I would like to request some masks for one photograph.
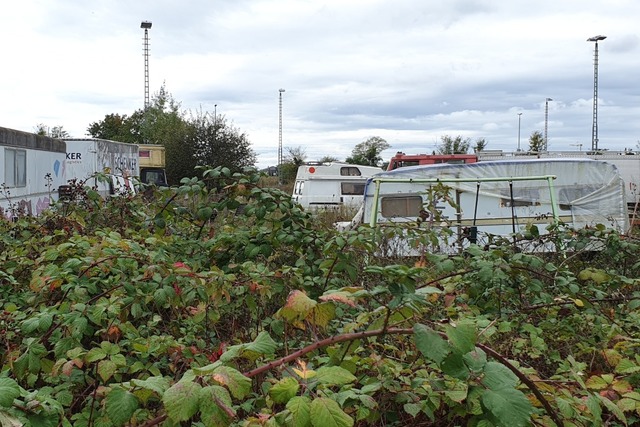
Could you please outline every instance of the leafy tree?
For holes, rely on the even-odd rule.
[[[307,158],[306,152],[302,147],[298,146],[299,147],[285,147],[286,154],[283,159],[283,162],[280,166],[279,175],[281,183],[288,183],[294,180],[297,174],[297,171],[300,165],[304,164]]]
[[[254,165],[256,158],[246,135],[233,126],[222,116],[215,117],[210,112],[199,111],[187,118],[187,112],[180,111],[180,105],[163,86],[152,98],[150,105],[145,109],[136,110],[132,115],[109,114],[102,120],[91,124],[87,130],[92,137],[137,144],[155,144],[164,145],[166,152],[166,168],[167,178],[170,185],[177,185],[182,178],[197,175],[196,166],[224,166],[234,170],[239,170],[245,167]]]
[[[329,163],[338,162],[340,161],[337,157],[328,155],[325,155],[318,161],[324,163]]]
[[[474,152],[480,152],[484,150],[488,144],[488,142],[483,138],[478,138],[476,141],[475,147],[474,148]]]
[[[201,110],[187,122],[188,132],[187,143],[193,147],[197,166],[226,167],[233,171],[238,171],[244,168],[255,164],[256,156],[250,145],[247,135],[242,133],[229,122],[224,115],[215,115]]]
[[[356,145],[352,152],[351,156],[346,159],[346,163],[373,166],[380,166],[383,160],[381,156],[381,152],[391,147],[389,143],[381,137],[374,136]]]
[[[61,139],[70,138],[70,134],[65,130],[64,131],[63,126],[58,126],[50,127],[40,122],[35,128],[37,135],[47,136],[49,137]]]
[[[91,137],[96,138],[116,141],[130,143],[141,143],[140,131],[139,127],[135,125],[136,121],[133,117],[128,117],[127,115],[113,114],[108,114],[100,121],[91,123],[87,129],[87,132]]]
[[[471,138],[464,138],[459,135],[454,138],[448,135],[441,136],[441,143],[436,145],[436,152],[439,154],[466,154],[471,146]]]
[[[541,132],[536,130],[531,135],[529,141],[529,151],[532,152],[538,152],[543,151],[545,144],[544,138]]]

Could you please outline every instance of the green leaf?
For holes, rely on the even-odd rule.
[[[243,357],[250,360],[254,360],[261,356],[273,354],[277,348],[277,344],[275,342],[266,331],[262,331],[252,343],[244,343],[228,347],[226,351],[221,356],[219,360],[223,362],[228,362],[239,357]]]
[[[493,390],[497,390],[505,388],[515,388],[518,383],[518,379],[514,373],[505,366],[497,362],[490,361],[486,364],[483,377],[480,382],[486,387]]]
[[[311,425],[310,410],[310,399],[305,396],[297,396],[292,398],[287,402],[286,407],[290,412],[290,414],[287,418],[287,425],[293,427],[305,427]]]
[[[199,394],[202,388],[199,384],[191,381],[183,381],[175,384],[164,393],[162,400],[168,415],[173,421],[187,421],[199,410]]]
[[[20,396],[20,387],[16,381],[10,378],[0,378],[0,407],[11,407],[13,403],[14,399]]]
[[[10,415],[4,412],[0,411],[0,426],[5,427],[21,427],[25,424],[24,423]]]
[[[113,424],[120,426],[128,422],[138,408],[139,404],[138,399],[132,393],[120,388],[113,388],[106,397],[105,400],[106,412]]]
[[[463,354],[468,353],[474,350],[477,339],[475,324],[467,323],[460,323],[456,326],[450,325],[446,325],[446,333],[453,347],[460,351]]]
[[[299,383],[295,378],[291,377],[285,377],[272,386],[269,390],[269,394],[275,403],[286,403],[296,395],[299,389]]]
[[[598,425],[602,420],[602,409],[600,405],[600,399],[594,395],[590,395],[585,402],[587,407],[594,417],[594,421],[598,421]]]
[[[322,397],[313,400],[310,405],[311,424],[315,427],[350,427],[354,425],[354,420],[341,409],[337,402],[328,398]]]
[[[90,350],[89,350],[85,356],[85,361],[88,363],[94,362],[100,360],[101,360],[107,357],[107,356],[106,352],[101,348],[95,347]]]
[[[473,351],[468,353],[463,356],[463,359],[466,365],[472,372],[477,373],[483,371],[487,363],[487,357],[485,352],[479,348],[475,348]]]
[[[357,378],[347,370],[339,366],[331,366],[327,367],[322,367],[317,370],[315,379],[323,384],[336,385],[343,385],[351,383],[357,380]]]
[[[117,370],[117,366],[113,361],[109,360],[101,360],[98,364],[98,373],[103,381],[103,382],[107,382],[113,375]]]
[[[305,318],[317,304],[317,302],[309,297],[302,291],[298,290],[294,290],[288,296],[286,304],[279,311],[280,315],[286,320],[291,322],[297,320],[301,320]]]
[[[451,350],[450,345],[436,332],[427,326],[420,324],[414,324],[414,330],[416,345],[419,350],[426,358],[435,362],[439,365],[449,353]]]
[[[530,425],[530,417],[533,411],[533,406],[523,393],[518,390],[511,388],[505,388],[497,390],[486,389],[482,395],[482,403],[496,418],[502,426],[514,427]]]
[[[458,379],[466,381],[470,374],[469,370],[465,364],[463,358],[462,354],[457,352],[453,352],[444,359],[440,365],[440,369],[446,374]]]
[[[622,410],[614,403],[609,399],[603,396],[598,395],[598,397],[609,411],[616,416],[616,418],[624,424],[624,425],[628,425],[627,420]]]
[[[238,399],[242,399],[251,392],[251,380],[236,369],[226,366],[218,366],[211,374],[213,379],[223,386],[226,386],[233,396]]]
[[[200,393],[200,401],[201,419],[206,426],[226,426],[230,425],[235,415],[230,394],[225,388],[215,385],[203,387]]]
[[[135,386],[154,391],[156,393],[161,397],[169,387],[169,379],[159,376],[154,377],[150,377],[145,380],[133,379],[131,380],[131,384]]]

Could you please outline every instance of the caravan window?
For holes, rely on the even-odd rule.
[[[342,183],[341,184],[341,194],[344,195],[354,195],[363,196],[364,192],[365,183],[354,183],[344,182]]]
[[[540,196],[538,188],[513,188],[513,207],[540,206]],[[502,196],[500,204],[501,207],[512,207],[510,189],[502,190]]]
[[[26,150],[9,149],[5,147],[5,163],[4,165],[5,169],[4,184],[8,187],[26,187]]]
[[[296,181],[294,187],[294,194],[297,195],[301,195],[304,185],[304,181]]]
[[[381,200],[381,212],[382,216],[387,218],[402,217],[417,217],[423,208],[423,201],[421,196],[395,196],[393,197],[383,197]]]
[[[340,171],[340,175],[343,176],[361,176],[361,173],[358,167],[341,167]]]

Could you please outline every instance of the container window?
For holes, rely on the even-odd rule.
[[[5,169],[4,184],[8,187],[26,187],[26,150],[18,150],[5,148]]]

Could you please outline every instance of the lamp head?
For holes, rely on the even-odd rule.
[[[606,36],[602,35],[597,35],[599,36],[594,36],[587,39],[587,41],[591,42],[595,42],[600,41],[606,39]]]
[[[151,28],[152,26],[152,22],[148,21],[142,21],[141,24],[140,28],[147,29]]]

